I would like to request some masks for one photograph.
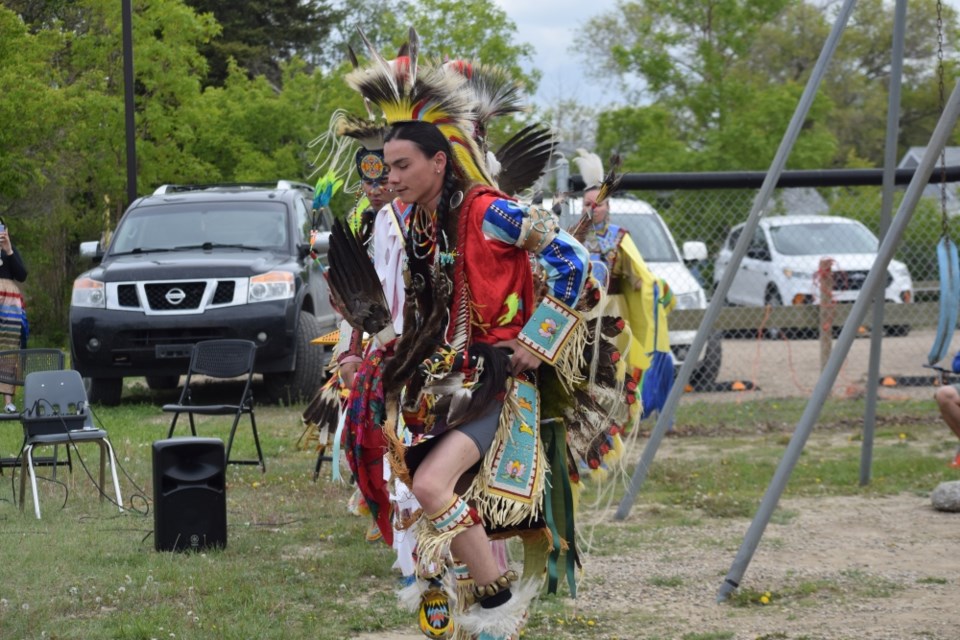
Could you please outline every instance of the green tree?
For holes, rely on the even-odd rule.
[[[295,55],[304,59],[322,59],[328,48],[327,41],[332,30],[343,18],[342,12],[334,9],[324,0],[233,0],[226,2],[219,0],[184,0],[199,13],[213,15],[222,28],[221,35],[202,44],[201,51],[208,60],[209,68],[205,84],[223,86],[229,74],[228,61],[233,59],[252,76],[263,75],[274,85],[279,87],[282,80],[281,62],[290,61]]]
[[[409,25],[404,22],[410,5],[402,0],[342,0],[339,6],[343,15],[339,28],[330,33],[330,45],[320,58],[325,68],[335,69],[348,60],[348,46],[358,55],[363,57],[367,55],[366,47],[357,29],[361,29],[369,41],[380,51],[387,56],[394,51],[399,43],[406,39]]]
[[[538,70],[525,71],[522,65],[531,63],[534,49],[530,43],[516,43],[517,27],[493,0],[482,0],[470,3],[458,2],[454,0],[425,0],[407,6],[407,23],[415,26],[423,44],[423,55],[436,59],[469,59],[498,65],[506,69],[532,93],[535,89],[540,76]],[[405,31],[395,44],[399,45],[406,36]]]
[[[0,209],[32,271],[25,288],[34,335],[52,344],[65,345],[71,282],[83,267],[77,253],[78,242],[98,238],[102,230],[114,226],[125,206],[126,171],[120,4],[81,0],[70,4],[69,22],[51,13],[29,24],[8,8],[0,6],[0,116],[6,124],[0,130]],[[307,64],[296,57],[280,66],[282,90],[261,77],[250,78],[246,70],[234,65],[224,87],[201,88],[207,65],[199,47],[219,31],[211,15],[199,15],[180,0],[159,0],[135,8],[134,43],[138,192],[148,192],[164,182],[265,181],[281,178],[304,179],[310,171],[307,142],[326,127],[334,107],[350,103],[343,83],[318,72],[310,73]]]
[[[592,50],[597,71],[623,83],[640,104],[652,104],[668,113],[667,117],[645,119],[648,125],[670,128],[646,133],[655,140],[673,135],[691,154],[676,155],[677,169],[690,168],[691,158],[699,169],[747,169],[768,166],[831,27],[835,5],[820,7],[799,0],[619,1],[616,11],[594,17],[576,43],[577,50]],[[892,36],[893,4],[882,0],[859,2],[787,166],[794,168],[879,164],[882,159]],[[937,113],[931,110],[936,39],[936,0],[922,0],[912,5],[908,22],[901,145],[924,143]],[[947,5],[943,9],[945,42],[953,42],[956,34],[956,13]],[[599,138],[612,145],[622,122],[607,119]],[[587,43],[599,41],[615,43],[606,49],[586,48]]]
[[[825,120],[838,142],[832,165],[847,166],[850,162],[878,167],[882,164],[886,125],[894,15],[893,3],[886,0],[861,0],[857,4],[820,91],[834,103]],[[919,0],[909,3],[905,33],[899,147],[898,157],[910,146],[926,144],[940,111],[937,96],[936,68],[937,56],[937,0]],[[798,82],[805,83],[827,36],[833,17],[808,4],[799,3],[790,6],[777,18],[760,29],[749,56],[741,63],[747,74],[773,79],[773,83]],[[957,12],[946,3],[941,6],[947,78],[955,67],[956,52],[949,46],[958,36]]]

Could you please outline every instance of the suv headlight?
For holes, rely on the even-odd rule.
[[[71,301],[71,305],[76,307],[97,308],[105,309],[106,305],[105,287],[103,282],[97,281],[90,278],[80,278],[74,281]]]
[[[248,303],[260,302],[285,299],[294,297],[294,277],[292,273],[274,271],[250,278],[248,292]]]
[[[676,295],[676,309],[697,309],[706,306],[702,304],[701,293],[697,291]]]

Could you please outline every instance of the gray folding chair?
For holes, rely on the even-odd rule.
[[[122,513],[123,505],[116,470],[115,456],[106,431],[94,426],[88,408],[87,398],[81,376],[76,370],[30,372],[26,377],[24,388],[24,410],[21,415],[24,437],[21,451],[20,506],[24,510],[25,500],[26,477],[29,472],[36,518],[41,518],[33,452],[37,446],[62,445],[75,448],[78,443],[94,442],[100,446],[100,469],[98,490],[102,501],[104,497],[105,463],[109,461],[117,505]]]
[[[65,358],[63,352],[58,349],[38,348],[0,351],[0,382],[17,387],[23,387],[27,375],[32,372],[41,371],[62,370],[65,365]],[[56,446],[53,456],[41,458],[35,458],[35,465],[54,465],[54,477],[58,461]],[[20,458],[11,458],[5,457],[0,459],[0,475],[5,467],[17,467],[20,463]],[[19,421],[21,416],[20,412],[14,413],[0,413],[0,422]],[[66,465],[70,465],[69,451]]]

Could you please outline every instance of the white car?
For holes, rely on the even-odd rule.
[[[747,306],[820,304],[820,289],[817,274],[822,258],[833,259],[832,277],[834,281],[833,300],[839,303],[850,303],[856,299],[877,256],[880,241],[867,227],[856,220],[833,216],[788,215],[762,218],[727,294],[726,300],[729,304]],[[886,302],[909,303],[913,297],[913,285],[910,273],[904,263],[894,260],[889,264],[884,295]],[[718,255],[714,271],[715,285],[722,278],[744,226],[740,223],[731,230]],[[909,327],[885,327],[888,334],[901,335],[909,331]]]
[[[685,262],[695,263],[707,259],[707,248],[703,242],[693,241],[684,243],[682,258],[672,233],[656,210],[646,201],[631,198],[616,197],[609,200],[610,208],[609,219],[611,223],[626,228],[647,264],[653,273],[667,282],[676,300],[676,309],[706,309],[707,297],[701,282],[691,273]],[[716,382],[722,359],[722,334],[716,331],[709,339],[698,359],[698,363],[691,376],[690,382],[696,387],[708,386]],[[677,369],[688,356],[696,331],[686,330],[682,331],[669,331],[671,349]],[[562,227],[569,228],[579,219],[582,209],[582,201],[579,197],[567,200],[568,209],[561,219]],[[542,205],[550,209],[551,204],[548,198]]]

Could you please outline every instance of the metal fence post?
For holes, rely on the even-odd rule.
[[[615,519],[622,520],[628,516],[634,501],[666,431],[673,422],[677,405],[696,363],[696,357],[702,350],[710,333],[732,283],[735,273],[739,268],[763,211],[778,181],[795,142],[803,126],[829,62],[835,51],[846,24],[854,8],[855,0],[846,0],[826,41],[758,194],[733,253],[731,260],[720,281],[708,306],[689,351],[693,356],[685,359],[640,459],[634,471],[629,488],[615,514]]]
[[[868,295],[860,295],[854,303],[825,369],[821,375],[801,417],[793,432],[791,440],[763,497],[738,553],[718,593],[717,600],[722,602],[737,588],[776,506],[815,422],[829,393],[869,306],[873,302]],[[873,292],[885,278],[888,266],[918,203],[942,148],[948,139],[960,113],[960,81],[955,86],[890,228],[878,251],[877,257],[863,287],[864,292]]]

